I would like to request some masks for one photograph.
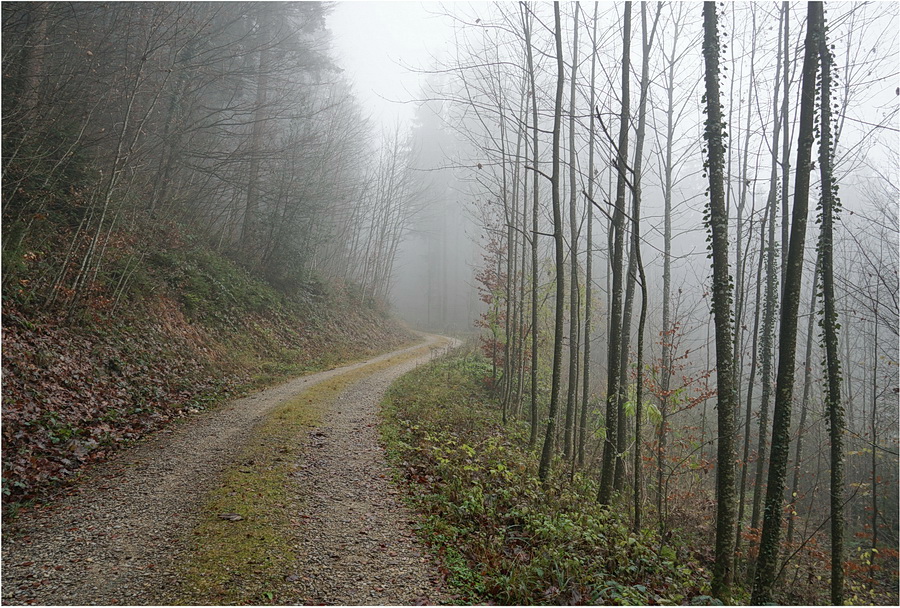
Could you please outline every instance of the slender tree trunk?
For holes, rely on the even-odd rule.
[[[782,236],[781,259],[781,281],[784,285],[788,245],[790,170],[790,124],[790,62],[789,39],[790,3],[786,0],[782,4],[783,35],[782,40],[783,63],[782,72],[783,83],[781,121],[783,126],[782,137],[782,153],[781,157],[782,181]]]
[[[821,89],[821,111],[819,160],[822,189],[821,202],[821,232],[819,244],[822,260],[822,294],[824,310],[823,329],[826,357],[827,390],[826,407],[829,424],[831,473],[830,478],[831,550],[831,601],[833,605],[842,605],[844,600],[843,543],[844,524],[843,503],[844,484],[843,435],[846,422],[840,397],[841,365],[838,355],[837,334],[838,321],[835,305],[833,255],[833,224],[835,212],[840,209],[837,194],[838,186],[833,174],[834,143],[832,139],[831,68],[833,61],[827,38],[822,3],[814,3],[810,4],[810,23],[815,22],[819,37],[817,41],[822,68]],[[818,5],[814,20],[812,5]],[[873,436],[873,459],[875,449]]]
[[[744,284],[744,270],[745,260],[742,242],[744,229],[744,213],[751,181],[748,175],[751,122],[752,113],[748,105],[745,127],[740,175],[740,194],[737,208],[735,260],[736,277],[735,284],[734,353],[734,364],[736,372],[736,391],[737,399],[735,416],[737,421],[740,415],[740,383],[743,377],[743,350],[744,304],[746,297],[746,288]],[[745,431],[744,458],[741,462],[741,481],[739,493],[735,548],[735,557],[740,549],[748,447],[746,443],[748,437]],[[752,35],[748,99],[754,99],[755,87],[756,25],[756,16],[755,5],[750,5],[752,23],[751,27]],[[777,141],[777,131],[773,141]],[[777,126],[777,113],[774,119]],[[773,176],[775,170],[773,161]],[[776,84],[778,79],[776,74]]]
[[[532,197],[531,256],[532,275],[531,284],[531,372],[529,448],[536,447],[539,427],[538,422],[538,340],[539,336],[538,319],[539,304],[538,299],[538,288],[540,277],[538,259],[539,199],[539,176],[538,172],[539,152],[538,117],[535,77],[531,36],[531,22],[526,5],[522,4],[523,27],[525,35],[526,56],[532,106]]]
[[[579,235],[576,205],[577,201],[576,176],[575,121],[575,102],[578,56],[579,2],[575,2],[573,21],[573,49],[570,85],[569,116],[569,198],[570,232],[570,316],[569,339],[569,372],[565,415],[564,454],[565,459],[573,457],[573,443],[575,436],[575,426],[577,407],[577,397],[580,341],[579,336],[580,330],[579,313],[580,303],[578,277],[578,243]]]
[[[592,288],[593,204],[589,201],[593,201],[594,171],[595,116],[591,110],[589,120],[588,171],[587,235],[586,237],[585,294],[584,346],[583,365],[583,389],[579,430],[578,449],[578,466],[584,466],[585,458],[586,432],[588,412],[590,385],[590,358],[592,311]],[[591,42],[592,46],[589,108],[593,108],[595,103],[596,63],[596,37],[598,2],[595,2],[594,7]]]
[[[507,232],[506,249],[506,279],[504,283],[505,302],[503,359],[502,378],[502,422],[506,424],[509,402],[509,393],[511,385],[510,347],[512,294],[513,266],[514,259],[513,250],[515,237],[512,226],[507,178],[507,136],[506,129],[505,104],[502,95],[501,80],[498,64],[497,85],[498,94],[497,107],[499,115],[500,133],[501,183],[501,195]]]
[[[791,402],[793,393],[796,353],[796,336],[808,207],[810,171],[812,162],[811,151],[814,135],[815,93],[818,62],[818,42],[822,34],[822,2],[809,2],[808,7],[808,26],[803,69],[796,179],[790,240],[783,291],[779,343],[779,355],[773,418],[771,450],[761,542],[753,589],[752,603],[760,604],[772,602],[783,514],[784,484],[790,447]]]
[[[764,275],[758,274],[757,302],[754,325],[753,361],[751,365],[751,375],[748,390],[748,401],[745,420],[744,450],[739,503],[738,528],[736,539],[736,549],[740,547],[740,531],[744,513],[744,504],[748,463],[751,420],[751,403],[757,357],[756,347],[759,317],[759,283],[765,275],[766,281],[763,320],[763,334],[761,342],[763,387],[761,400],[757,455],[755,467],[753,507],[751,517],[751,528],[756,530],[758,526],[767,449],[766,437],[768,432],[768,413],[771,391],[771,372],[773,353],[774,312],[777,286],[775,264],[775,225],[778,194],[778,145],[780,129],[788,127],[778,112],[781,64],[777,62],[773,103],[773,135],[771,149],[769,190],[763,224],[768,223],[768,241],[765,230],[760,231],[763,236],[759,263],[765,250],[766,267]],[[756,560],[751,560],[747,578],[751,581]],[[779,33],[784,25],[783,13],[779,22]],[[778,57],[781,53],[781,37],[779,36]]]
[[[620,492],[624,489],[625,469],[625,461],[624,457],[628,446],[628,423],[624,405],[627,401],[628,381],[628,364],[630,353],[631,324],[636,280],[636,258],[633,246],[633,239],[630,239],[627,269],[624,275],[626,282],[622,316],[619,363],[619,393],[617,401],[617,448],[618,456],[615,462],[614,481],[613,487],[616,492]],[[633,199],[631,213],[635,212]]]
[[[641,186],[642,178],[643,150],[646,126],[647,101],[650,82],[649,73],[650,54],[662,5],[658,4],[651,31],[649,31],[646,4],[642,2],[641,7],[642,37],[642,64],[637,134],[636,138],[633,182],[632,249],[641,290],[641,302],[638,327],[637,346],[635,405],[634,483],[634,530],[639,532],[641,525],[641,509],[643,485],[642,470],[642,428],[643,406],[643,349],[644,345],[643,338],[646,321],[647,297],[646,279],[640,249]]]
[[[760,408],[760,414],[757,455],[755,470],[754,495],[750,527],[756,531],[759,527],[765,475],[768,457],[769,411],[773,383],[772,378],[775,355],[774,350],[775,312],[778,295],[777,276],[775,266],[776,243],[775,238],[775,226],[777,203],[777,195],[774,189],[770,190],[768,211],[769,233],[766,255],[766,283],[761,344],[762,390]],[[751,581],[753,567],[751,567]]]
[[[758,359],[757,353],[760,319],[760,311],[763,276],[763,263],[765,247],[767,236],[766,229],[769,213],[766,207],[761,227],[760,252],[757,270],[756,295],[754,309],[753,339],[751,349],[751,361],[747,389],[744,424],[744,436],[743,451],[739,491],[738,508],[735,542],[735,560],[740,551],[741,545],[741,529],[743,524],[746,493],[746,487],[749,465],[749,451],[751,440],[752,416],[752,406]]]
[[[674,101],[676,51],[680,28],[676,28],[672,35],[672,56],[668,60],[668,68],[666,86],[666,140],[663,170],[664,223],[663,246],[663,289],[661,375],[660,421],[657,432],[658,441],[657,456],[657,507],[660,530],[664,531],[667,525],[665,516],[666,494],[663,481],[668,437],[669,394],[671,386],[672,368],[672,353],[674,334],[671,318],[672,211],[674,127],[675,120]]]
[[[635,415],[634,494],[634,531],[639,533],[642,523],[643,478],[642,448],[643,396],[644,372],[643,366],[644,354],[644,333],[646,321],[648,297],[645,272],[640,249],[640,211],[641,205],[642,155],[646,123],[646,109],[649,86],[649,66],[650,54],[662,5],[657,3],[657,11],[653,23],[652,32],[648,32],[648,21],[645,2],[641,6],[642,30],[642,57],[641,90],[639,106],[639,117],[634,168],[634,186],[633,245],[641,292],[641,303],[639,315],[637,342],[637,361]]]
[[[539,469],[539,477],[542,482],[546,482],[548,476],[553,455],[555,424],[558,406],[561,368],[565,297],[564,252],[559,185],[560,171],[560,138],[562,102],[564,83],[564,65],[562,53],[562,36],[559,3],[554,5],[555,39],[557,62],[557,77],[554,112],[553,140],[551,153],[552,161],[552,171],[551,180],[556,268],[556,288],[554,346],[550,404],[547,429],[542,451]]]
[[[872,549],[870,561],[870,576],[874,575],[878,543],[878,499],[877,444],[878,438],[876,421],[877,405],[878,342],[878,331],[879,325],[878,312],[874,309],[873,314],[874,329],[872,354],[873,358],[872,375],[871,415],[870,424],[872,440],[871,461],[871,484],[872,490],[871,509]],[[875,304],[877,308],[880,289],[880,284],[876,289],[876,297]]]
[[[527,333],[525,322],[525,309],[526,271],[528,251],[527,242],[536,237],[534,236],[530,239],[526,236],[528,228],[527,216],[528,204],[528,180],[527,171],[522,173],[523,189],[520,229],[522,233],[519,281],[517,335],[519,346],[518,351],[519,357],[518,362],[519,366],[517,374],[518,380],[515,407],[516,417],[521,416],[525,381],[526,355],[527,349],[525,342]],[[527,158],[527,107],[522,119],[526,150],[523,158]]]
[[[819,285],[821,260],[817,258],[813,279],[807,329],[804,374],[804,385],[799,424],[795,449],[793,478],[789,497],[790,505],[786,542],[789,551],[793,543],[797,506],[802,458],[803,441],[806,431],[806,424],[812,381],[812,354],[816,316],[815,312],[817,295]]]
[[[613,250],[611,260],[612,289],[609,315],[607,400],[606,415],[606,438],[604,444],[602,469],[598,500],[603,505],[611,502],[616,462],[619,458],[617,434],[620,385],[622,380],[619,373],[622,333],[622,282],[624,239],[625,207],[628,135],[630,116],[630,97],[629,92],[631,25],[631,2],[624,5],[623,26],[622,87],[622,103],[616,160],[615,164],[617,172],[616,199],[612,225]]]
[[[527,99],[526,90],[523,86],[520,98],[520,110],[522,115],[516,119],[516,148],[513,160],[513,169],[511,197],[506,210],[508,241],[506,328],[506,349],[505,376],[503,404],[503,422],[506,423],[510,414],[515,418],[515,411],[510,411],[513,407],[513,396],[517,376],[520,345],[520,335],[516,321],[518,306],[516,294],[516,283],[519,272],[518,265],[518,252],[519,232],[515,230],[518,214],[517,208],[519,193],[519,183],[521,150],[524,134],[524,119],[527,112]]]
[[[718,446],[716,474],[717,504],[716,521],[715,562],[713,571],[712,594],[725,600],[730,599],[731,572],[734,541],[735,506],[735,441],[734,406],[736,402],[733,363],[733,343],[731,320],[731,280],[728,261],[728,223],[725,206],[724,177],[724,157],[725,147],[719,85],[719,45],[715,2],[704,2],[703,9],[704,28],[703,53],[705,61],[706,111],[707,115],[704,134],[708,150],[707,169],[710,183],[708,214],[713,270],[712,304],[715,323],[715,338],[717,369],[718,415]]]
[[[270,64],[270,48],[268,41],[264,41],[260,52],[257,79],[256,99],[254,119],[251,129],[249,152],[249,169],[247,183],[247,191],[241,238],[243,248],[246,253],[255,256],[258,227],[259,187],[260,158],[262,154],[263,140],[263,132],[267,115],[266,101],[269,87],[268,83]],[[261,27],[267,25],[263,23]]]

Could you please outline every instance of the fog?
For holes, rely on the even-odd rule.
[[[628,466],[639,490],[643,448],[661,522],[676,518],[667,501],[686,513],[713,502],[726,482],[737,509],[729,540],[757,542],[763,493],[792,498],[785,517],[823,531],[830,516],[831,445],[844,447],[848,494],[845,520],[861,565],[879,540],[898,545],[898,302],[898,201],[900,197],[900,48],[898,3],[633,3],[3,2],[3,200],[4,296],[74,318],[94,305],[114,312],[131,291],[141,292],[148,261],[181,272],[166,250],[205,252],[277,291],[277,300],[313,308],[336,303],[388,319],[388,311],[416,330],[462,335],[484,358],[474,365],[502,424],[543,439],[538,476],[543,482],[555,455],[580,460],[589,484],[602,457],[599,497],[620,490]],[[896,595],[896,551],[880,582]],[[777,501],[763,511],[780,531]],[[214,284],[208,295],[230,297],[229,285]]]
[[[541,374],[562,374],[558,389],[571,407],[574,382],[583,376],[595,423],[602,426],[601,399],[607,399],[606,429],[611,424],[608,386],[620,365],[622,387],[644,382],[665,421],[673,391],[679,395],[677,433],[695,438],[699,460],[716,461],[717,361],[712,295],[710,191],[701,7],[700,3],[635,4],[631,11],[627,122],[623,131],[624,3],[564,4],[556,27],[552,4],[337,4],[329,25],[353,89],[380,129],[404,132],[417,191],[394,262],[388,298],[394,311],[417,329],[476,333],[507,405],[517,412],[527,386],[554,418],[556,393],[526,377],[536,359]],[[802,66],[806,50],[806,4],[727,3],[719,7],[719,87],[726,145],[723,176],[727,237],[730,320],[738,390],[737,421],[745,466],[766,456],[776,360],[786,355],[781,327],[790,308],[785,299],[791,227],[808,217],[798,290],[794,406],[801,414],[786,415],[798,434],[815,433],[818,451],[829,441],[823,419],[826,375],[821,365],[822,286],[814,286],[821,219],[820,124],[806,141],[813,141],[808,213],[796,218],[800,124]],[[827,38],[832,47],[833,177],[840,201],[834,238],[834,272],[843,376],[842,393],[858,454],[865,453],[865,437],[879,437],[896,456],[898,413],[896,391],[898,351],[898,98],[898,13],[896,4],[827,3]],[[794,492],[810,492],[810,513],[827,510],[814,482],[797,477]],[[633,239],[636,225],[648,297],[642,302]],[[615,294],[617,238],[622,240],[623,293]],[[623,140],[628,143],[622,180],[614,162]],[[638,309],[646,304],[646,329],[638,335]],[[804,459],[805,471],[824,476],[821,455],[816,468]],[[858,523],[866,520],[863,503],[853,504]],[[823,82],[815,82],[817,122]],[[634,361],[639,343],[645,348],[642,368]],[[866,475],[862,461],[853,461],[858,479]],[[763,466],[755,464],[756,485],[761,487]],[[614,335],[622,333],[623,350],[614,350]],[[592,319],[586,321],[589,285]],[[563,51],[558,65],[555,33]],[[745,518],[743,481],[740,518]],[[615,228],[618,212],[628,220]],[[754,528],[760,504],[754,502]]]
[[[469,328],[482,310],[476,302],[474,278],[488,234],[498,226],[485,226],[485,218],[497,213],[502,187],[499,116],[503,113],[507,158],[514,158],[524,56],[520,15],[515,5],[480,3],[338,2],[327,20],[336,55],[365,114],[372,118],[375,131],[390,131],[400,126],[420,157],[411,163],[418,176],[428,183],[398,255],[391,290],[391,302],[398,313],[418,327],[447,321],[424,303],[435,299],[435,288],[458,299],[451,325],[457,329]],[[664,134],[664,61],[677,52],[675,151],[671,252],[673,283],[681,288],[683,312],[701,331],[690,338],[699,344],[705,342],[710,309],[705,295],[709,274],[703,216],[706,185],[702,172],[701,137],[703,125],[699,5],[686,4],[661,11],[652,56],[643,202],[645,260],[650,281],[661,283],[663,242],[663,199],[660,160]],[[862,210],[869,190],[879,188],[879,174],[895,186],[896,99],[897,41],[890,33],[897,13],[890,8],[829,4],[839,65],[845,61],[844,100],[846,111],[838,156],[844,207]],[[732,41],[723,53],[725,103],[732,142],[729,160],[734,175],[728,192],[733,223],[739,199],[744,200],[742,246],[757,235],[767,192],[770,134],[766,133],[775,78],[778,18],[774,8],[736,4],[723,13]],[[610,133],[614,133],[620,96],[621,4],[599,4],[596,101]],[[549,148],[553,77],[552,16],[549,6],[537,5],[536,37],[538,85],[546,97],[539,100],[542,157]],[[582,6],[579,77],[576,96],[578,192],[586,188],[589,59],[592,45],[586,30],[593,4]],[[596,124],[597,188],[608,201],[614,188],[610,142]],[[798,6],[797,23],[789,35],[792,48],[792,122],[797,119],[797,65],[802,48],[803,26]],[[641,59],[639,19],[635,17],[632,48],[632,115],[637,111]],[[595,244],[595,285],[601,294],[607,289],[605,244]],[[436,151],[434,137],[423,143],[422,121],[441,113],[433,126],[451,143]],[[541,179],[541,224],[552,224],[547,180]],[[563,19],[566,69],[571,56],[571,17]],[[659,329],[660,297],[650,301],[654,336]],[[595,213],[595,235],[607,230],[603,213]],[[551,239],[542,238],[541,258],[551,257]],[[578,202],[583,238],[586,203]],[[513,181],[514,162],[506,167],[507,182]],[[523,168],[515,178],[524,183],[528,170]],[[562,200],[567,200],[568,181],[563,179]],[[440,258],[441,271],[425,260]],[[754,99],[748,99],[752,69]],[[752,45],[759,47],[750,66]],[[739,179],[750,185],[746,192],[740,188]],[[540,162],[549,171],[549,155]]]

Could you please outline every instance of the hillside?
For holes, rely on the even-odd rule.
[[[411,338],[378,307],[388,299],[394,256],[406,230],[416,190],[405,169],[407,150],[399,136],[381,155],[369,129],[331,56],[326,20],[330,7],[319,3],[171,5],[149,3],[113,6],[10,3],[3,6],[4,67],[2,151],[3,501],[23,502],[72,477],[81,467],[167,423],[225,398],[285,377],[384,350]],[[384,188],[368,187],[377,176]]]
[[[375,305],[362,303],[346,285],[309,284],[286,295],[175,226],[158,224],[151,229],[158,250],[144,259],[122,294],[116,294],[115,271],[93,284],[90,296],[78,309],[36,300],[21,287],[39,281],[48,259],[63,254],[53,248],[53,240],[45,241],[45,253],[24,252],[12,272],[4,272],[3,311],[3,502],[27,501],[72,478],[84,465],[103,459],[116,449],[178,419],[217,404],[221,400],[293,375],[323,368],[378,352],[410,340],[412,336]],[[111,265],[131,260],[137,233],[117,233],[118,248]]]

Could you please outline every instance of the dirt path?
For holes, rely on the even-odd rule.
[[[416,365],[416,360],[376,374],[354,385],[339,397],[317,431],[310,433],[308,467],[303,470],[301,495],[306,496],[304,525],[299,532],[300,545],[298,571],[318,574],[302,577],[298,582],[301,592],[297,603],[356,605],[437,604],[444,598],[436,591],[438,578],[411,531],[412,517],[396,495],[378,438],[376,414],[379,402],[392,381]]]
[[[306,389],[329,378],[405,352],[421,351],[417,358],[379,372],[349,387],[334,403],[317,431],[309,435],[297,494],[304,495],[307,527],[298,534],[297,603],[371,604],[437,602],[441,599],[431,568],[410,532],[410,519],[393,490],[377,439],[376,410],[384,391],[393,379],[432,356],[439,339],[430,336],[425,343],[350,366],[306,376],[231,403],[177,428],[162,433],[101,466],[70,495],[48,507],[25,513],[2,533],[2,598],[4,604],[78,605],[83,604],[164,604],[170,602],[179,586],[172,557],[179,554],[185,535],[194,527],[202,501],[230,465],[254,428],[272,409]]]

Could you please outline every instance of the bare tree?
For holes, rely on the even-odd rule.
[[[554,5],[554,25],[557,66],[557,77],[554,110],[551,187],[552,195],[555,252],[556,272],[556,290],[553,362],[550,403],[547,428],[541,455],[539,470],[539,477],[543,483],[548,479],[552,459],[555,429],[555,420],[557,415],[561,370],[565,293],[565,280],[563,230],[559,189],[560,171],[560,139],[562,100],[565,74],[562,53],[562,28],[558,3]]]
[[[575,103],[578,59],[578,32],[580,3],[576,1],[574,6],[572,55],[570,83],[569,116],[569,210],[570,232],[570,300],[569,351],[569,371],[565,413],[563,454],[566,459],[574,456],[573,450],[576,424],[580,341],[580,292],[578,278],[578,257],[579,219],[576,206],[578,191],[576,187],[577,169],[577,159],[575,145]]]
[[[625,218],[625,203],[627,179],[628,137],[630,118],[630,55],[631,33],[631,3],[625,3],[622,28],[623,34],[622,68],[621,73],[621,110],[618,140],[614,165],[616,170],[616,196],[610,235],[612,240],[611,271],[612,285],[610,295],[611,299],[608,326],[607,386],[605,439],[598,501],[602,504],[609,504],[612,497],[616,464],[620,457],[617,436],[621,389],[620,364],[622,337],[622,313],[623,261]]]

